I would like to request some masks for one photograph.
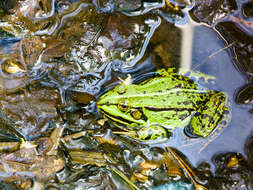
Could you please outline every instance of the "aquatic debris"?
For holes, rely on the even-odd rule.
[[[32,185],[31,180],[40,182],[44,182],[50,179],[54,178],[56,173],[63,169],[65,163],[63,158],[57,154],[57,149],[58,143],[63,131],[63,128],[56,128],[50,137],[45,137],[39,138],[34,141],[23,141],[15,143],[1,142],[0,144],[3,150],[8,150],[9,153],[2,153],[0,156],[0,164],[1,178],[2,182],[6,182],[10,183],[19,181],[20,183],[16,183],[20,188],[27,189]],[[10,147],[11,144],[16,145],[15,149],[13,146]],[[58,134],[56,139],[54,133]],[[6,148],[4,149],[4,145]]]

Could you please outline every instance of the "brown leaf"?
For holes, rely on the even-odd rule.
[[[208,24],[211,25],[215,24],[218,21],[224,18],[231,13],[236,10],[237,10],[237,4],[235,0],[196,0],[194,8],[190,11],[190,13],[194,20],[198,21],[199,22],[203,22]]]
[[[40,134],[45,133],[48,126],[48,122],[56,118],[57,117],[57,113],[56,109],[60,101],[59,97],[56,91],[52,90],[39,90],[38,89],[28,93],[17,95],[11,95],[1,100],[1,105],[4,112],[13,122],[16,128],[20,130],[25,134],[31,136]]]
[[[70,151],[69,154],[71,158],[72,162],[81,164],[86,165],[95,165],[100,166],[98,167],[104,166],[108,163],[107,162],[103,154],[99,152],[86,151],[82,150],[78,151],[77,150],[73,151]]]
[[[62,57],[66,52],[68,52],[71,46],[72,45],[68,42],[64,40],[60,39],[48,39],[50,40],[46,41],[46,48],[43,54],[43,59],[54,58]]]
[[[43,44],[39,36],[28,36],[24,38],[21,43],[22,43],[22,50],[21,54],[24,61],[27,65],[33,66],[36,61],[37,61],[39,56],[41,53],[43,49]]]

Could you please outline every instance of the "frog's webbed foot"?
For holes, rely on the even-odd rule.
[[[205,90],[206,88],[202,86],[211,85],[212,87],[215,83],[215,79],[216,79],[214,76],[206,74],[200,72],[187,69],[181,68],[176,68],[172,67],[174,68],[162,69],[158,70],[158,74],[161,76],[166,77],[170,77],[175,75],[176,79],[179,76],[183,76],[185,77],[184,80],[189,80],[194,81],[197,85],[199,89],[201,89]]]
[[[201,138],[201,137],[193,139],[189,137],[186,139],[184,144],[178,147],[181,148],[192,146],[194,145],[195,148],[198,144],[200,148],[199,149],[198,153],[202,152],[210,143],[218,137],[218,135],[214,136],[210,136],[207,138]]]
[[[203,84],[201,85],[206,84],[213,85],[215,84],[215,80],[216,78],[214,76],[202,73],[201,72],[187,69],[180,68],[178,71],[179,76],[180,75],[183,75],[194,81],[198,84]]]

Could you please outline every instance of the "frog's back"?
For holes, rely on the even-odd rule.
[[[196,107],[200,103],[206,99],[209,95],[208,91],[198,90],[198,89],[194,81],[193,81],[187,77],[175,74],[172,75],[156,77],[145,81],[137,85],[133,84],[129,85],[126,90],[124,94],[119,98],[126,98],[130,105],[137,107],[147,107],[151,108],[154,107],[158,109],[192,109]]]
[[[185,76],[176,74],[177,73],[173,73],[167,76],[160,76],[149,79],[144,81],[138,85],[141,88],[146,89],[151,92],[152,90],[153,92],[156,91],[161,90],[161,87],[163,87],[167,89],[167,90],[172,89],[178,88],[185,89],[198,89],[196,83],[192,80]]]
[[[102,97],[98,102],[98,104],[112,104],[116,105],[120,102],[127,102],[128,105],[135,108],[139,107],[143,107],[151,109],[188,109],[192,110],[200,103],[204,101],[209,95],[206,90],[198,90],[196,83],[192,80],[185,76],[174,73],[171,73],[165,76],[163,75],[148,79],[138,84],[122,84],[118,86],[113,90],[102,96]]]

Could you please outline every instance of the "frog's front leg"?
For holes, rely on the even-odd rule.
[[[170,134],[168,130],[163,127],[163,126],[155,124],[151,124],[151,125],[140,128],[139,130],[131,134],[133,135],[129,136],[140,141],[144,141],[147,142],[152,141],[156,141],[167,140]]]
[[[206,137],[214,133],[214,131],[222,129],[227,126],[227,125],[230,120],[230,108],[229,103],[227,97],[224,93],[220,92],[210,91],[210,97],[208,101],[199,107],[196,111],[196,112],[192,118],[191,124],[186,129],[186,131],[191,133],[191,135],[198,137]]]

